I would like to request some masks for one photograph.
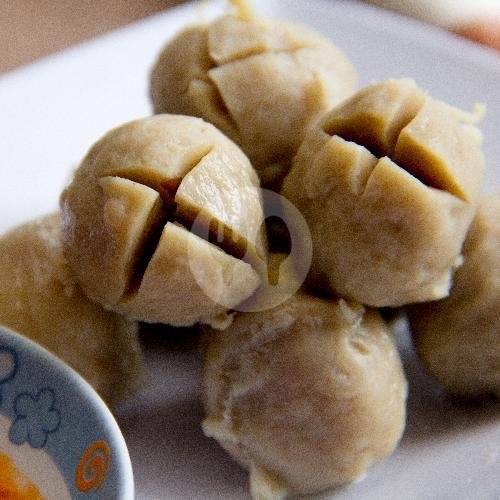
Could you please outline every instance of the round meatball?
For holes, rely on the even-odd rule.
[[[203,395],[206,412],[203,428],[207,436],[214,437],[237,460],[250,470],[251,487],[255,498],[264,498],[264,492],[312,493],[360,478],[369,466],[393,451],[404,430],[407,387],[399,356],[387,327],[376,312],[341,300],[325,300],[300,293],[279,306],[266,312],[240,314],[225,332],[205,332],[204,345]]]
[[[88,297],[109,309],[139,320],[185,326],[199,322],[222,325],[227,321],[226,311],[251,295],[261,282],[257,270],[266,253],[265,240],[262,227],[263,215],[262,199],[257,175],[241,150],[213,126],[198,118],[173,115],[159,115],[128,123],[111,131],[92,147],[76,172],[73,180],[61,197],[65,254],[82,288]]]
[[[409,79],[387,81],[367,87],[326,115],[309,133],[294,159],[292,168],[285,180],[281,193],[300,209],[309,225],[313,242],[313,258],[309,280],[312,286],[324,288],[364,304],[376,307],[395,306],[438,299],[448,295],[453,271],[461,264],[461,248],[476,209],[483,176],[484,165],[480,131],[471,123],[475,117],[429,97]]]
[[[164,47],[151,73],[151,94],[155,113],[178,113],[199,116],[214,124],[242,147],[261,176],[265,187],[275,187],[279,185],[310,124],[323,113],[354,92],[357,79],[353,67],[341,51],[321,35],[300,25],[260,18],[226,15],[208,24],[189,27],[181,32]]]
[[[409,307],[410,324],[416,349],[424,365],[430,374],[451,393],[463,396],[476,396],[494,392],[500,398],[500,198],[500,193],[483,198],[464,246],[465,263],[455,274],[454,284],[449,297],[437,302]]]
[[[141,380],[142,358],[137,336],[137,324],[105,310],[89,301],[80,290],[63,256],[60,235],[60,216],[55,214],[25,224],[8,232],[0,238],[0,324],[12,329],[40,344],[62,359],[78,372],[111,404],[121,401],[133,393]]]

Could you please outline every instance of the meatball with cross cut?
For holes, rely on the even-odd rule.
[[[265,237],[262,231],[263,210],[258,178],[249,161],[237,146],[214,127],[198,118],[176,115],[159,115],[128,123],[110,131],[90,149],[61,198],[63,240],[66,257],[80,285],[89,298],[109,309],[141,321],[186,326],[199,322],[221,327],[228,322],[227,311],[249,297],[260,284],[259,272],[266,257]]]
[[[247,13],[247,15],[225,15],[205,24],[191,26],[183,30],[167,43],[159,56],[151,74],[151,95],[155,113],[179,113],[202,117],[216,126],[237,143],[249,157],[260,176],[264,187],[278,190],[307,129],[326,111],[352,94],[356,90],[357,76],[351,62],[332,42],[314,30],[298,24],[266,18]]]
[[[453,271],[462,263],[461,248],[476,209],[483,178],[484,163],[479,129],[474,125],[476,117],[428,96],[410,79],[384,81],[365,88],[326,115],[309,133],[294,159],[292,168],[285,180],[281,193],[299,208],[309,225],[313,242],[313,258],[309,280],[312,286],[323,288],[367,305],[381,307],[436,300],[448,295]]]

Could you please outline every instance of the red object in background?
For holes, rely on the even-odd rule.
[[[469,23],[465,23],[454,29],[452,31],[461,36],[490,47],[500,51],[500,17],[492,20],[488,20],[474,21]]]

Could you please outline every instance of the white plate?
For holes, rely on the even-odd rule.
[[[0,230],[56,208],[59,191],[90,144],[109,128],[124,121],[149,114],[151,110],[147,96],[148,71],[160,47],[168,37],[187,22],[212,15],[224,5],[220,2],[215,5],[182,6],[0,77]],[[359,71],[362,84],[391,77],[411,76],[434,96],[467,109],[477,102],[484,102],[489,110],[482,125],[488,168],[486,188],[500,187],[500,59],[498,55],[430,27],[356,2],[297,0],[276,1],[262,0],[253,2],[264,13],[306,23],[330,36],[350,57]],[[199,428],[202,413],[198,400],[198,362],[193,335],[176,335],[172,332],[155,332],[145,339],[147,362],[151,380],[141,397],[125,405],[117,415],[128,443],[135,471],[138,499],[182,498],[197,499],[224,498],[233,499],[248,498],[245,472],[232,462],[215,442],[204,438]],[[334,498],[391,499],[500,499],[500,425],[498,404],[464,406],[446,398],[425,379],[411,355],[407,354],[404,361],[411,384],[407,430],[400,446],[391,457],[372,469],[365,480],[335,493]]]

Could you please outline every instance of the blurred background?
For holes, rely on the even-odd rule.
[[[85,40],[148,16],[182,2],[184,0],[0,0],[0,73],[29,63],[39,58]]]
[[[185,0],[0,0],[0,73],[29,63],[39,58],[85,40],[148,16],[183,2]],[[500,49],[500,0],[368,0],[369,2],[437,25],[494,48]],[[304,8],[307,8],[307,0],[304,0]]]

